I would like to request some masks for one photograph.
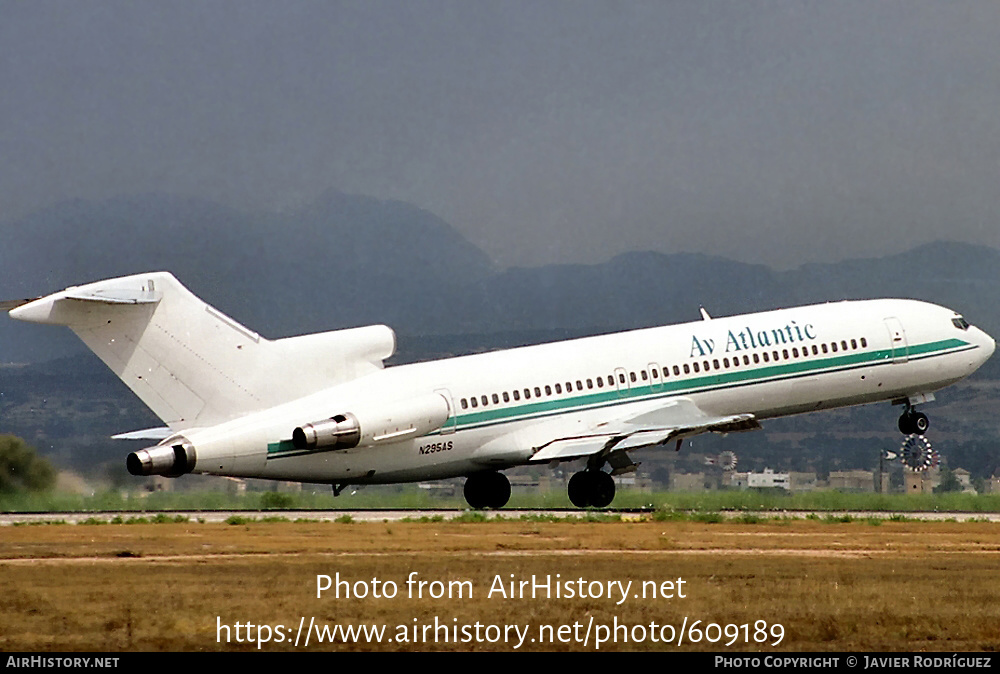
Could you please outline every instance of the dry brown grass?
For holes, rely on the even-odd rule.
[[[0,533],[0,651],[231,650],[254,645],[216,643],[216,622],[298,625],[301,616],[321,623],[411,625],[439,618],[445,624],[530,624],[534,636],[538,626],[580,623],[661,624],[694,621],[743,624],[763,620],[784,625],[785,637],[776,650],[997,650],[1000,609],[1000,528],[997,524],[886,522],[879,527],[863,523],[777,522],[746,525],[643,521],[618,523],[320,523],[178,524],[4,527]],[[494,575],[507,579],[560,574],[562,579],[637,582],[685,579],[686,599],[629,599],[619,606],[609,599],[486,599]],[[336,575],[353,580],[395,581],[400,591],[397,599],[334,599],[331,591],[316,599],[316,574]],[[423,580],[471,580],[476,596],[463,600],[406,599],[406,577],[415,570]],[[395,641],[378,645],[326,644],[309,646],[324,650],[512,650],[511,644],[404,644]],[[728,648],[721,644],[686,644],[682,648],[717,650],[771,650],[769,645],[736,643]],[[603,645],[602,650],[678,648],[646,642]],[[583,645],[529,643],[521,650],[583,650]],[[265,645],[266,650],[289,650],[288,643]]]

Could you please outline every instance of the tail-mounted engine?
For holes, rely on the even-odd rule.
[[[138,476],[159,475],[170,477],[178,477],[192,471],[196,462],[196,455],[194,447],[187,440],[180,438],[181,442],[170,445],[161,445],[143,449],[130,453],[126,460],[126,467],[130,474]]]
[[[368,406],[295,428],[292,433],[292,442],[295,448],[301,450],[341,450],[361,446],[387,444],[421,436],[441,428],[450,417],[450,404],[442,395],[434,393],[407,400]]]
[[[333,450],[353,448],[359,444],[361,437],[360,425],[356,417],[351,413],[335,415],[329,419],[308,424],[295,428],[292,434],[292,443],[297,450],[323,448]]]

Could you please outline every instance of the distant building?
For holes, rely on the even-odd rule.
[[[817,477],[815,472],[803,472],[791,471],[789,474],[789,489],[793,492],[806,492],[815,490],[817,487]]]
[[[670,476],[670,489],[674,491],[706,491],[706,477],[704,473],[684,473],[672,472]]]
[[[904,470],[904,485],[906,493],[933,493],[933,488],[940,484],[939,469],[935,468],[927,470],[915,472],[911,470]]]
[[[952,472],[962,486],[963,493],[975,493],[975,489],[972,485],[971,480],[971,473],[963,468],[957,468]]]
[[[828,481],[829,488],[845,491],[864,492],[875,492],[875,475],[873,471],[857,470],[849,471],[830,471]],[[886,479],[883,484],[888,484]]]
[[[751,488],[777,488],[790,490],[790,473],[776,473],[772,469],[766,468],[762,473],[749,472],[745,473],[731,473],[730,486],[736,488],[744,489]]]

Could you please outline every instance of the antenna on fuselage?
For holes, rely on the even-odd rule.
[[[703,306],[698,307],[701,314],[702,318],[702,319],[706,321],[711,320],[711,317]]]

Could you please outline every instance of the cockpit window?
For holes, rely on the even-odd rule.
[[[953,325],[958,328],[963,330],[967,330],[971,326],[963,317],[959,316],[960,317],[953,318],[952,321]]]

